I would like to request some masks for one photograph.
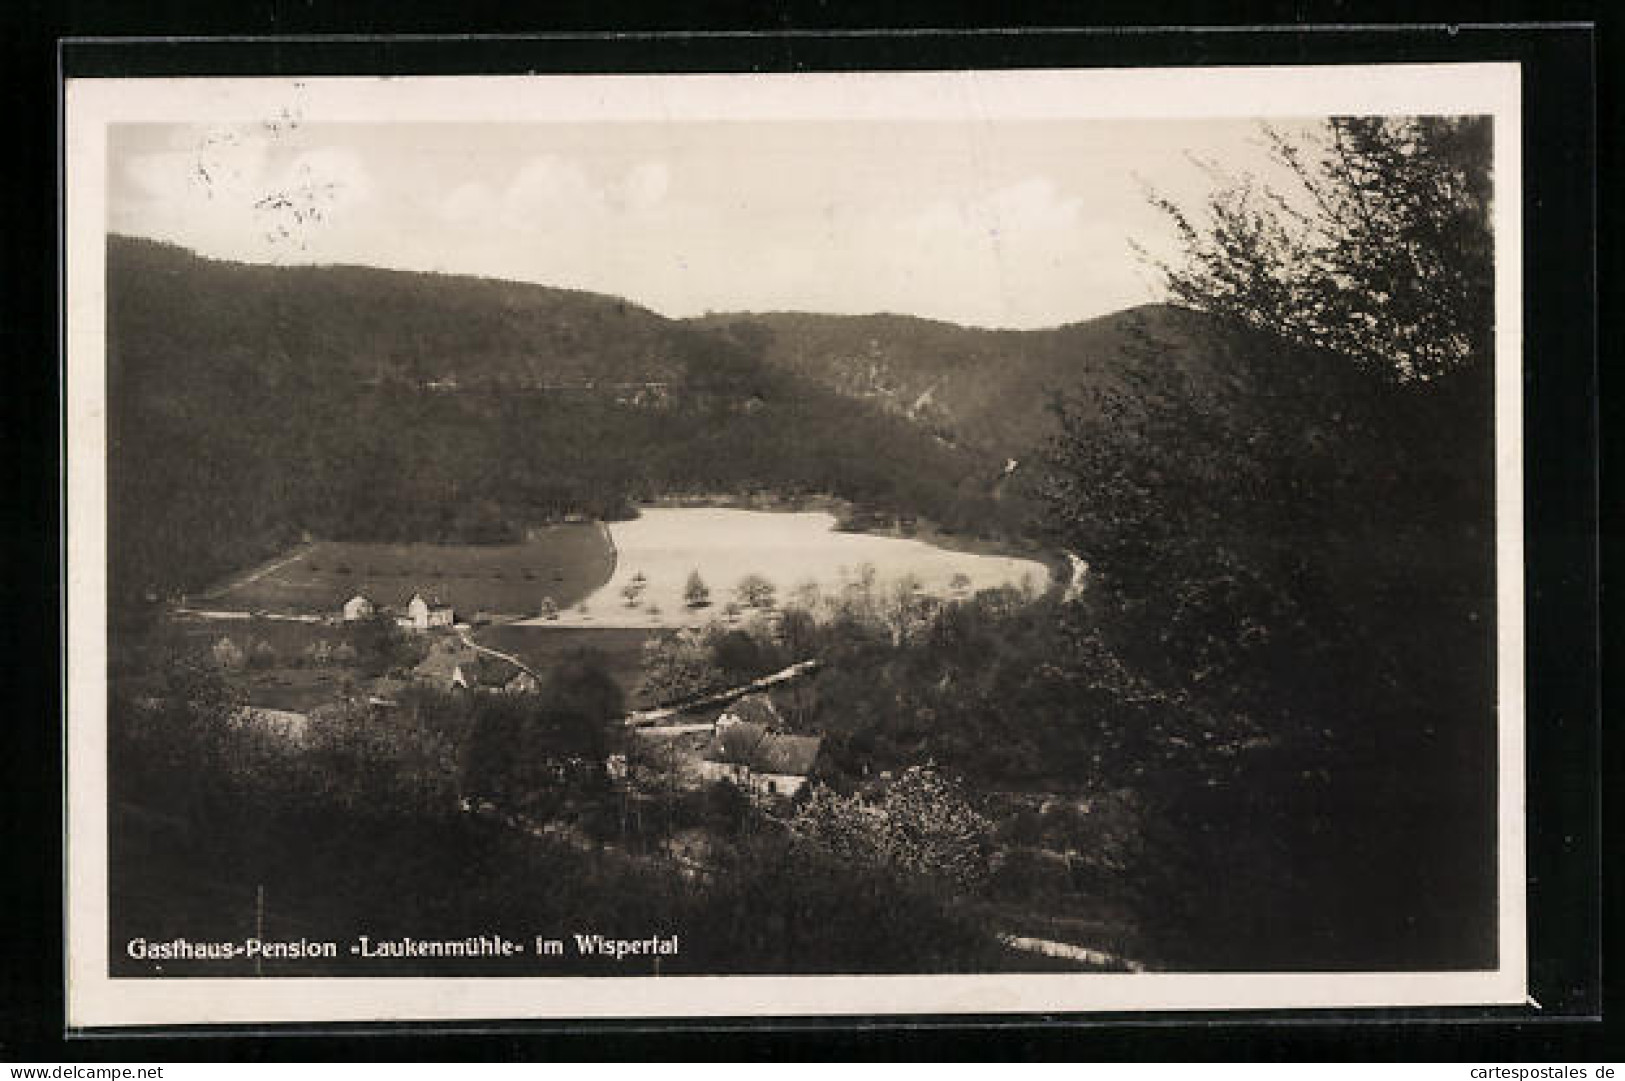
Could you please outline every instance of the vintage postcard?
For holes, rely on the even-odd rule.
[[[1521,1004],[1525,990],[1518,67],[1510,65],[644,76],[71,79],[65,84],[68,1000],[73,1027],[365,1021],[941,1015]]]

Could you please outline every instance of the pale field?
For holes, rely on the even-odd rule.
[[[611,580],[586,598],[586,614],[574,607],[560,612],[558,620],[527,619],[523,625],[623,627],[676,627],[700,624],[720,616],[743,576],[756,573],[774,583],[781,604],[806,582],[815,583],[823,596],[833,596],[860,576],[865,565],[874,568],[877,593],[912,574],[925,593],[945,598],[965,592],[1027,582],[1041,592],[1050,582],[1049,568],[1035,560],[951,551],[922,541],[834,531],[835,517],[823,512],[784,513],[712,508],[645,508],[637,520],[608,524],[617,557]],[[698,609],[688,608],[683,594],[690,573],[696,571],[710,589],[711,605]],[[621,589],[641,572],[648,584],[636,608],[627,606]],[[952,579],[962,573],[970,584],[956,591]]]

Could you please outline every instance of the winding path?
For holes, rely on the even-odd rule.
[[[290,555],[259,567],[198,595],[205,598],[213,598],[252,583],[292,563],[309,554],[311,546],[307,544],[300,544]]]
[[[477,652],[490,655],[514,665],[540,682],[542,677],[525,663],[516,656],[481,645],[473,639],[467,627],[459,625],[454,625],[454,629],[464,643]]]

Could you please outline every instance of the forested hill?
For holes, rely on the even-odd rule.
[[[882,511],[917,514],[960,530],[1013,537],[1028,517],[1018,495],[994,492],[1002,458],[942,440],[920,425],[764,360],[754,333],[670,320],[616,298],[489,280],[350,267],[266,267],[214,261],[156,242],[112,237],[107,250],[111,556],[115,590],[127,595],[190,590],[280,549],[303,533],[329,538],[483,542],[515,538],[530,524],[573,513],[607,517],[630,514],[632,501],[670,493],[830,493]]]
[[[852,397],[867,400],[955,442],[1003,456],[1023,458],[1052,430],[1051,398],[1054,393],[1122,389],[1125,360],[1148,338],[1176,347],[1165,354],[1187,360],[1193,355],[1194,313],[1165,305],[1148,305],[1061,327],[1034,331],[988,330],[892,314],[845,316],[805,313],[711,315],[697,322],[759,345],[766,362]]]
[[[109,356],[110,376],[127,373],[140,382],[190,377],[200,360],[267,386],[314,381],[521,387],[553,384],[673,380],[683,371],[671,321],[616,297],[485,278],[382,270],[358,266],[281,267],[208,260],[169,244],[114,236],[108,241],[109,317],[119,336]]]

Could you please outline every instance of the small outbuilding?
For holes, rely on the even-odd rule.
[[[467,689],[478,683],[478,653],[460,639],[449,636],[434,643],[425,657],[414,669],[414,676],[417,680],[446,689]]]
[[[361,621],[372,617],[376,611],[376,607],[370,599],[362,594],[357,594],[345,602],[342,609],[343,619],[348,622]]]

